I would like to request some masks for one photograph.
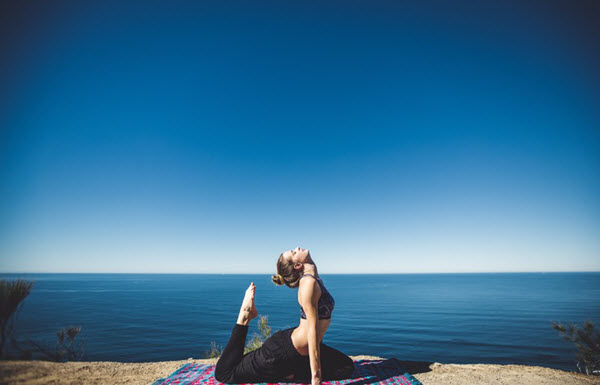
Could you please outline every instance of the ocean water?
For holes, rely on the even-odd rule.
[[[336,301],[331,325],[323,342],[350,355],[368,354],[408,360],[450,363],[485,363],[539,365],[575,371],[574,348],[551,328],[551,321],[580,323],[589,318],[600,325],[600,273],[492,273],[487,274],[320,275]],[[141,362],[203,358],[212,341],[224,347],[235,322],[244,292],[251,280],[257,285],[256,303],[259,314],[267,315],[273,331],[298,325],[300,313],[296,290],[271,284],[270,275],[88,274],[0,274],[1,278],[34,280],[34,286],[17,319],[15,336],[54,344],[57,329],[70,325],[83,327],[79,339],[85,341],[86,360]],[[249,336],[257,329],[253,321]]]

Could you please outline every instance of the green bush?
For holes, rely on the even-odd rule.
[[[205,354],[205,358],[218,358],[222,354],[223,348],[216,344],[216,342],[212,341],[211,344],[210,350]]]
[[[84,357],[85,353],[85,343],[79,340],[75,341],[81,330],[81,326],[77,327],[70,326],[67,328],[63,328],[57,331],[57,340],[55,346],[50,346],[28,339],[25,344],[28,348],[18,347],[23,357],[32,357],[34,352],[41,354],[44,359],[57,362],[78,361]]]
[[[580,372],[584,372],[589,375],[600,375],[600,331],[595,330],[595,326],[592,321],[588,320],[583,323],[581,328],[574,324],[570,323],[566,326],[556,322],[552,324],[552,328],[558,331],[565,340],[574,343],[577,349],[576,356],[576,363]]]
[[[259,348],[271,335],[271,328],[268,324],[268,316],[259,316],[258,323],[259,334],[255,333],[254,332],[252,337],[245,347],[244,354],[250,352]]]
[[[34,281],[28,281],[21,279],[10,281],[3,278],[0,282],[0,358],[7,359],[24,359],[26,360],[34,358],[34,353],[40,353],[43,359],[61,362],[72,360],[80,360],[84,355],[84,344],[79,339],[75,341],[82,327],[70,327],[60,329],[57,333],[57,341],[55,346],[50,346],[28,339],[24,342],[20,342],[15,339],[13,334],[18,313],[22,307],[26,297],[30,294]],[[9,339],[14,352],[8,353],[6,350],[6,343]]]
[[[12,281],[2,279],[0,282],[0,358],[4,358],[5,354],[4,349],[8,340],[13,338],[12,337],[18,312],[21,308],[26,297],[30,294],[33,282],[20,279]]]

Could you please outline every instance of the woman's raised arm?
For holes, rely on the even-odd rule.
[[[314,279],[309,280],[301,280],[299,289],[300,299],[300,303],[306,315],[306,319],[308,327],[307,334],[309,357],[312,376],[311,385],[321,385],[320,345],[319,341],[318,318],[318,301],[320,294],[320,289]]]

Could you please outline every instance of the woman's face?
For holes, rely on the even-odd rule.
[[[313,263],[310,255],[310,251],[308,249],[304,249],[297,247],[294,249],[288,250],[283,253],[283,255],[286,260],[290,260],[296,265],[306,263]]]

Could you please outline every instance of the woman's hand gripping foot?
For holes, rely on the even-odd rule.
[[[248,325],[251,320],[257,317],[258,314],[254,303],[255,291],[256,288],[253,282],[252,282],[246,291],[240,310],[237,322],[237,324],[244,325],[244,326]]]

